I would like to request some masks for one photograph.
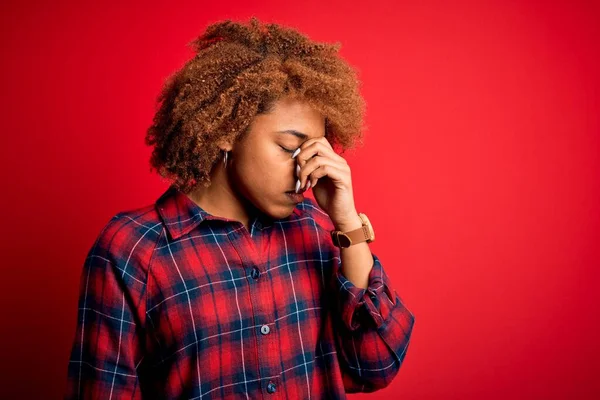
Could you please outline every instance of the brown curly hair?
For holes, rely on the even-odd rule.
[[[356,71],[338,55],[340,44],[317,43],[295,30],[275,24],[263,24],[253,16],[248,25],[227,20],[211,24],[202,35],[188,44],[194,48],[196,56],[168,78],[158,98],[159,107],[146,134],[145,143],[154,148],[149,163],[161,176],[170,179],[172,185],[187,193],[197,184],[210,185],[210,171],[220,157],[217,141],[223,139],[231,144],[249,130],[253,118],[258,114],[268,112],[279,98],[289,96],[304,100],[325,116],[325,136],[335,148],[339,146],[344,150],[353,147],[356,141],[362,142],[363,118],[366,104],[359,92],[359,82]]]

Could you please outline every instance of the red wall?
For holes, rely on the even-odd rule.
[[[371,249],[379,255],[403,299],[417,317],[412,341],[401,371],[390,387],[363,398],[438,399],[587,399],[600,397],[599,363],[600,171],[600,8],[597,2],[527,2],[523,1],[423,2],[372,1],[367,3],[304,1],[299,2],[245,1],[202,3],[198,1],[151,5],[148,1],[119,5],[64,3],[3,2],[0,7],[2,144],[2,257],[0,398],[60,398],[66,379],[66,371],[75,325],[79,276],[86,253],[104,223],[118,211],[153,203],[166,187],[148,168],[149,149],[142,143],[162,82],[192,54],[184,45],[198,35],[207,24],[224,18],[245,19],[252,16],[297,27],[314,39],[342,42],[342,54],[359,69],[368,106],[366,145],[347,157],[352,168],[357,208],[369,214],[378,236]]]

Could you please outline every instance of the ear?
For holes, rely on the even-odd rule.
[[[229,142],[223,139],[219,139],[217,142],[217,146],[223,151],[231,151],[233,147]]]

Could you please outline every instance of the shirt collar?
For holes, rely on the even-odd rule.
[[[229,222],[238,222],[234,220],[211,215],[192,200],[183,192],[171,185],[157,200],[155,204],[157,210],[170,236],[174,240],[188,233],[198,226],[205,220],[219,220]],[[255,229],[264,229],[272,226],[275,221],[265,214],[259,212],[251,222]],[[301,214],[300,210],[296,207],[293,213],[297,215]]]

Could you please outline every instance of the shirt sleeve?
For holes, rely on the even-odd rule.
[[[109,243],[118,248],[111,239],[101,234],[87,256],[81,273],[79,291],[77,321],[68,368],[68,375],[65,399],[141,399],[137,369],[142,359],[141,327],[145,310],[144,294],[145,286],[132,272],[124,260],[120,260],[108,251]],[[128,259],[126,255],[120,258]]]
[[[333,314],[336,319],[337,333],[337,341],[340,349],[343,381],[347,393],[362,392],[371,392],[386,387],[397,374],[406,354],[415,318],[405,305],[394,289],[378,257],[373,254],[373,265],[369,275],[368,287],[365,289],[357,287],[341,273],[340,257],[335,259],[332,286],[334,297],[333,303],[338,312]]]

